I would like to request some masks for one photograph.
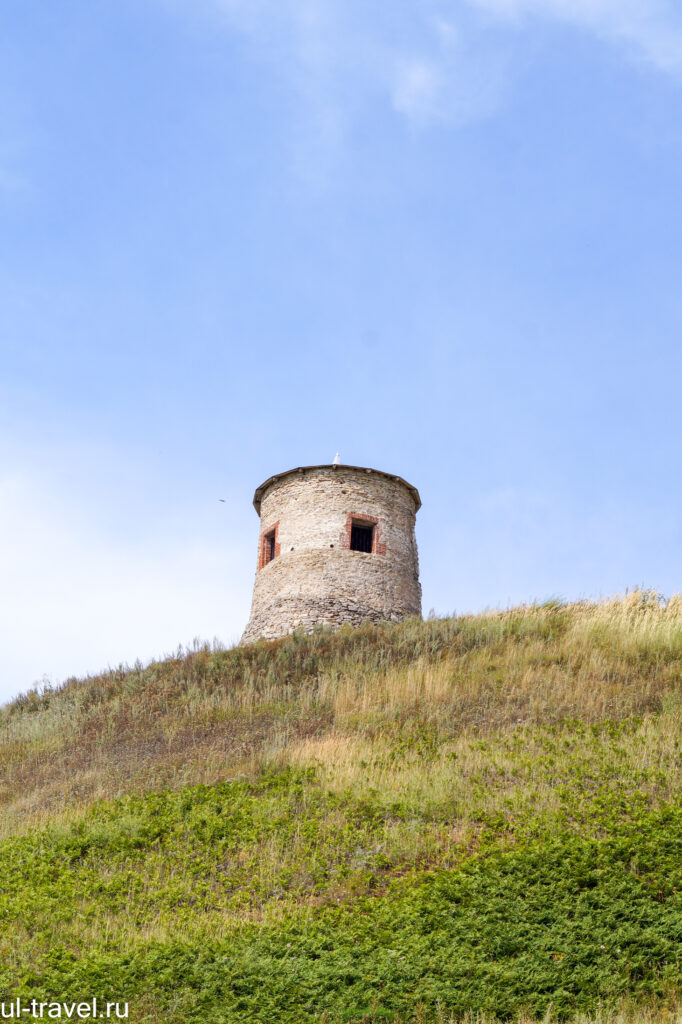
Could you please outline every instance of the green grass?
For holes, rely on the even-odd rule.
[[[682,602],[638,593],[613,603],[521,608],[505,613],[300,637],[231,652],[202,649],[163,662],[68,683],[60,691],[28,694],[3,710],[0,725],[0,986],[3,996],[127,999],[138,1022],[444,1021],[470,1019],[668,1020],[682,1005]]]
[[[435,1019],[440,1006],[457,1015],[479,1010],[504,1017],[525,1012],[542,1017],[550,1005],[559,1018],[623,996],[665,996],[682,984],[682,807],[648,811],[634,797],[611,824],[609,839],[587,839],[570,832],[541,834],[538,821],[511,834],[502,822],[487,822],[484,839],[456,870],[413,870],[382,885],[381,872],[349,867],[358,890],[354,899],[331,896],[323,853],[332,845],[322,823],[325,800],[312,800],[299,878],[285,868],[278,878],[257,879],[254,864],[238,863],[240,850],[253,850],[275,833],[293,834],[311,778],[285,774],[248,789],[239,783],[169,795],[159,794],[95,808],[80,825],[5,842],[0,880],[3,932],[20,935],[30,959],[19,982],[12,967],[2,968],[2,990],[33,996],[124,998],[149,1019],[173,1021],[312,1021],[324,1011],[330,1020],[402,1019]],[[347,857],[354,843],[381,835],[383,823],[368,808],[352,807],[359,836],[340,835]],[[247,911],[254,901],[274,904],[288,891],[300,898],[255,919]],[[4,949],[2,960],[9,964],[12,948]],[[314,891],[326,897],[311,902]]]

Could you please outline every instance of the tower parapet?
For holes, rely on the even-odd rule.
[[[346,623],[356,626],[365,621],[398,620],[421,614],[421,591],[414,521],[421,502],[418,491],[399,476],[368,468],[339,465],[299,467],[271,477],[255,490],[254,505],[261,519],[251,615],[241,641],[246,644],[261,638],[272,639],[301,628],[307,631],[320,624],[338,627]]]

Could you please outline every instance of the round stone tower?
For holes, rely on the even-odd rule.
[[[323,465],[293,469],[267,479],[255,492],[254,505],[261,519],[257,567],[250,618],[241,641],[247,644],[260,638],[273,639],[299,628],[310,630],[317,624],[335,626],[387,619],[398,620],[422,614],[414,517],[421,504],[418,491],[401,477],[368,468],[340,465]]]

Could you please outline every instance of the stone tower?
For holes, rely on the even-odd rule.
[[[371,469],[341,465],[323,465],[293,469],[267,479],[255,492],[254,505],[261,519],[257,567],[250,618],[242,638],[242,643],[279,637],[298,628],[309,630],[318,624],[335,626],[387,619],[398,620],[422,614],[414,517],[421,504],[418,491],[399,476]]]

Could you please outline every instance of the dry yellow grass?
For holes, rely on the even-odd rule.
[[[563,1024],[682,1024],[682,1003],[673,997],[670,1001],[662,1004],[638,1005],[630,1001],[624,1001],[615,1007],[603,1007],[592,1013],[578,1013]],[[484,1014],[467,1015],[463,1018],[456,1018],[443,1014],[438,1019],[437,1024],[497,1024],[496,1020]],[[556,1019],[551,1010],[541,1018],[534,1018],[524,1015],[517,1017],[509,1024],[555,1024]]]
[[[198,649],[143,668],[121,669],[81,681],[71,680],[57,692],[27,694],[0,712],[0,836],[63,813],[73,815],[96,799],[126,792],[251,776],[267,763],[324,764],[331,787],[371,784],[384,791],[437,801],[444,785],[439,769],[456,756],[466,779],[489,761],[470,747],[470,740],[578,718],[586,723],[644,715],[639,733],[627,739],[633,749],[640,743],[643,766],[657,759],[668,767],[678,711],[672,709],[654,723],[645,716],[660,712],[678,690],[682,665],[682,596],[663,603],[656,595],[638,591],[621,598],[595,603],[522,607],[496,613],[300,637],[228,651]],[[518,785],[518,757],[513,770],[500,752],[494,768],[510,790]],[[425,775],[419,750],[427,743],[436,752]],[[539,783],[537,798],[551,804],[551,792]],[[397,762],[389,753],[397,747],[407,754]]]

